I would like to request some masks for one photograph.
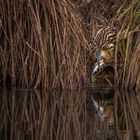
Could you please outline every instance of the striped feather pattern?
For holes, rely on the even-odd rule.
[[[100,29],[98,31],[90,44],[91,47],[94,47],[100,49],[98,48],[103,49],[109,49],[113,47],[115,47],[116,39],[116,31],[113,27],[109,26],[104,26],[106,27],[103,27]]]
[[[95,57],[97,61],[96,62],[93,67],[92,76],[97,72],[104,68],[105,67],[110,64],[114,61],[114,53],[116,41],[116,32],[114,28],[110,26],[105,26],[101,28],[100,28],[93,39],[90,45],[92,49],[93,48],[97,49],[96,50],[95,53]]]

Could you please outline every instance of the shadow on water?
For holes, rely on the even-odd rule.
[[[0,138],[4,140],[44,140],[90,140],[94,139],[99,140],[135,140],[140,139],[140,133],[139,135],[140,125],[140,93],[132,91],[122,91],[110,89],[106,89],[99,90],[91,90],[67,91],[50,91],[50,92],[34,90],[18,90],[14,89],[10,90],[5,89],[1,89],[0,100]]]

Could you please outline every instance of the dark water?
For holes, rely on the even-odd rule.
[[[128,91],[113,89],[105,88],[99,89],[90,89],[75,91],[55,91],[21,90],[14,89],[10,90],[6,89],[1,89],[0,92],[0,139],[3,140],[120,140],[135,140],[140,139],[140,92]]]

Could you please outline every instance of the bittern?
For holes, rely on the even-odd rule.
[[[104,27],[99,30],[95,36],[95,38],[93,38],[93,40],[90,44],[91,47],[96,48],[95,55],[96,60],[97,60],[94,65],[93,68],[91,77],[92,76],[97,72],[100,71],[107,66],[113,63],[114,57],[115,48],[116,38],[116,32],[113,27],[108,26],[106,27]]]

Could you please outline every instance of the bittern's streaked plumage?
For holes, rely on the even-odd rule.
[[[116,33],[114,29],[112,27],[108,26],[109,27],[104,27],[99,30],[96,35],[94,39],[93,38],[93,42],[89,45],[92,47],[96,48],[97,50],[95,52],[95,57],[97,61],[94,65],[93,67],[92,76],[97,72],[101,70],[105,67],[113,62],[114,58],[115,45],[116,37]]]

